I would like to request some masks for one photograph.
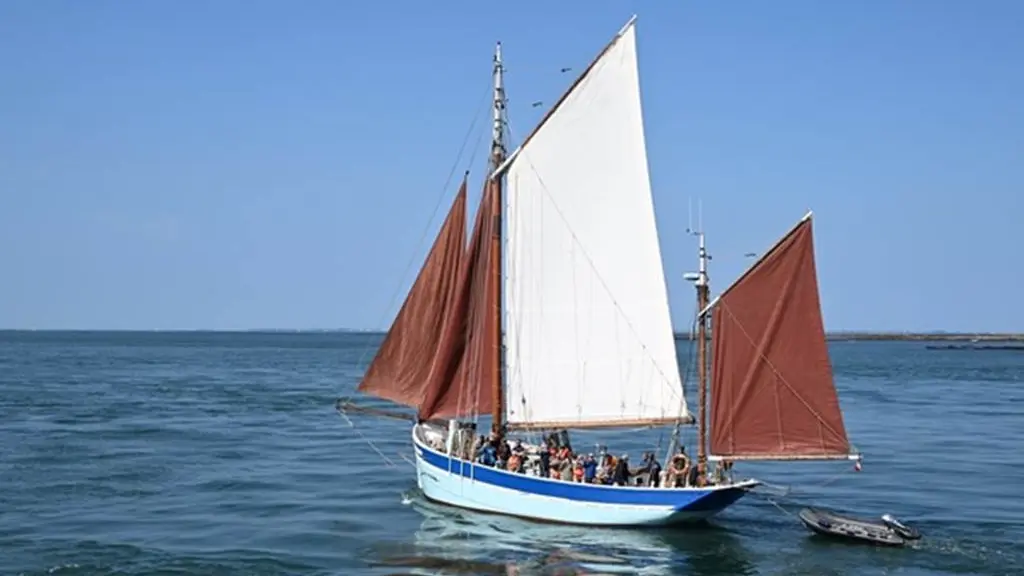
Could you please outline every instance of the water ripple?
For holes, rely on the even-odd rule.
[[[1018,449],[1024,430],[1024,354],[929,351],[915,343],[836,343],[833,359],[850,437],[866,455],[863,472],[853,472],[848,464],[750,464],[743,471],[795,489],[777,505],[751,497],[705,527],[671,531],[586,529],[545,525],[431,505],[415,490],[412,472],[401,456],[408,453],[408,428],[403,422],[357,418],[358,435],[331,411],[335,397],[353,391],[361,368],[356,363],[380,336],[329,334],[238,334],[0,333],[0,572],[16,574],[503,574],[1005,574],[1024,573],[1024,502],[1016,495],[1024,480],[1024,458]],[[891,511],[920,527],[927,537],[912,548],[894,551],[838,544],[810,537],[790,514],[811,502],[872,516]],[[579,433],[577,444],[600,441],[633,451],[668,442],[664,432]],[[395,464],[389,466],[367,444],[367,438]]]

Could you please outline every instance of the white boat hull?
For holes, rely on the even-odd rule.
[[[424,495],[430,500],[467,509],[560,523],[600,526],[660,526],[700,521],[715,515],[739,499],[758,482],[753,480],[701,488],[677,488],[673,489],[609,486],[567,482],[510,472],[454,458],[431,448],[418,438],[414,428],[413,434],[416,456],[417,482]]]

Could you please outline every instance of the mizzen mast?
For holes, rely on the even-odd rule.
[[[504,346],[501,317],[502,301],[502,240],[503,182],[500,176],[496,178],[488,178],[486,185],[495,187],[494,230],[490,244],[491,258],[494,263],[494,277],[490,283],[489,289],[494,291],[491,301],[497,304],[493,312],[499,317],[494,324],[497,330],[495,351],[490,356],[492,375],[492,430],[499,434],[503,433],[504,399],[502,380],[502,357]],[[505,162],[506,156],[505,134],[506,102],[503,79],[504,68],[502,60],[501,43],[497,42],[493,63],[493,115],[492,138],[489,162],[489,175],[493,174]]]
[[[705,309],[708,305],[710,288],[707,270],[707,263],[710,258],[706,250],[704,233],[698,215],[698,230],[688,230],[698,238],[699,265],[697,273],[689,273],[685,275],[686,279],[694,282],[697,294],[697,326],[696,335],[698,350],[697,366],[698,378],[698,416],[697,420],[698,434],[698,448],[697,457],[700,464],[706,463],[707,457],[707,414],[708,369],[707,356],[708,340],[707,336],[708,322],[708,316]]]

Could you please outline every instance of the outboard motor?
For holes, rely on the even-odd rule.
[[[921,535],[919,531],[902,523],[893,516],[889,514],[884,514],[881,518],[883,523],[891,530],[901,537],[907,540],[916,540],[921,538]]]

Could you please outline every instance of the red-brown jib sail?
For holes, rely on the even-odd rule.
[[[808,215],[718,299],[712,318],[711,455],[738,459],[830,459],[849,455],[851,450],[835,390],[820,306],[814,254],[812,224]]]
[[[493,259],[489,241],[498,232],[495,227],[499,225],[496,184],[488,179],[478,210],[473,233],[466,256],[466,265],[462,268],[457,305],[453,308],[463,313],[453,313],[444,338],[453,351],[453,359],[458,355],[457,363],[451,365],[452,371],[431,385],[420,411],[420,418],[451,418],[468,415],[485,414],[492,409],[493,363],[498,361],[497,323],[500,318],[499,302],[495,301],[496,291],[490,289],[493,282],[499,282],[498,263]]]
[[[466,185],[464,181],[419,274],[389,331],[358,388],[360,392],[419,409],[423,402],[430,382],[439,380],[454,362],[450,339],[443,338],[447,326],[459,312],[459,294],[465,254],[466,212]]]

